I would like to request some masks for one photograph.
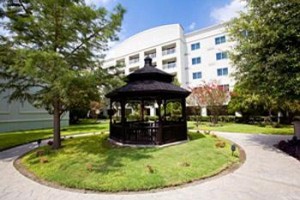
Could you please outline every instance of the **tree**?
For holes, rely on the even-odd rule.
[[[300,50],[299,46],[300,42],[300,2],[297,0],[267,0],[263,1],[257,0],[249,0],[247,12],[241,14],[240,17],[233,19],[228,25],[228,30],[232,40],[236,42],[234,49],[230,52],[230,57],[236,69],[235,77],[241,88],[251,94],[260,95],[262,99],[266,96],[278,102],[299,100],[300,96]]]
[[[240,112],[243,116],[244,120],[248,121],[250,116],[256,116],[263,115],[263,113],[267,112],[269,116],[268,121],[272,123],[272,117],[274,113],[278,115],[279,111],[282,115],[281,117],[285,118],[285,122],[290,124],[293,116],[300,112],[300,104],[299,100],[290,101],[286,100],[281,101],[277,102],[272,98],[268,96],[264,95],[264,96],[253,93],[250,93],[240,88],[239,85],[236,85],[233,92],[231,94],[231,98],[229,103],[228,108],[230,112]],[[277,123],[280,123],[280,119],[278,116]]]
[[[75,107],[79,105],[89,105],[91,100],[98,100],[101,92],[104,86],[109,86],[114,83],[117,77],[107,73],[107,71],[101,68],[100,61],[109,41],[118,39],[116,35],[120,29],[123,16],[125,11],[121,5],[117,5],[111,14],[104,8],[89,7],[81,0],[18,0],[12,4],[6,3],[1,3],[1,24],[6,30],[10,31],[10,35],[1,35],[0,40],[0,76],[3,80],[1,83],[1,91],[10,89],[12,92],[10,100],[18,99],[22,101],[27,100],[35,106],[44,108],[51,114],[53,114],[54,140],[53,148],[56,149],[61,146],[60,137],[60,116],[71,107]]]
[[[237,85],[236,85],[233,92],[231,94],[231,98],[229,103],[228,104],[228,110],[231,112],[240,112],[245,120],[248,121],[250,116],[256,116],[263,115],[264,112],[267,111],[269,115],[269,121],[271,121],[272,113],[274,111],[278,111],[278,104],[272,98],[265,96],[263,97],[254,93],[247,93],[247,91],[242,89]]]
[[[211,113],[213,117],[213,123],[217,123],[218,121],[218,117],[222,108],[229,99],[229,92],[226,88],[219,85],[218,85],[216,81],[215,81],[207,83],[205,82],[197,87],[193,87],[190,99],[191,98],[190,102],[199,107],[198,111],[199,110],[203,107],[208,107],[211,109]],[[199,112],[200,115],[200,111]]]

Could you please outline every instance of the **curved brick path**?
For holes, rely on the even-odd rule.
[[[300,199],[300,162],[284,154],[271,146],[282,139],[292,138],[289,136],[255,135],[247,134],[225,133],[218,133],[218,135],[229,139],[237,143],[242,146],[246,153],[246,161],[241,167],[232,173],[208,181],[203,183],[195,184],[180,188],[156,192],[142,193],[116,194],[112,194],[82,193],[73,191],[61,190],[45,186],[31,180],[20,174],[13,166],[14,159],[31,149],[36,147],[35,144],[28,144],[0,152],[0,200],[81,200],[85,199],[92,200],[128,200],[136,200],[134,199],[151,200],[163,199],[166,200],[200,200],[204,199],[215,200],[251,200],[273,200],[282,199],[293,200]]]

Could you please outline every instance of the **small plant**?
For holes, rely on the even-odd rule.
[[[203,132],[206,134],[209,135],[211,132],[212,131],[208,130]]]
[[[182,165],[180,166],[185,167],[189,167],[191,165],[187,162],[184,162],[180,164]]]
[[[39,157],[44,155],[45,153],[45,151],[43,150],[39,150],[36,152],[36,156]]]
[[[146,166],[147,168],[149,173],[152,173],[150,174],[154,173],[154,170],[152,166],[148,165]]]
[[[273,123],[272,126],[274,128],[281,128],[282,126],[278,123]]]
[[[43,163],[48,163],[49,162],[48,158],[43,156],[44,157],[40,157],[39,161],[40,159],[40,163],[45,164]]]
[[[211,136],[214,138],[218,138],[218,136],[213,133],[211,133]]]
[[[220,140],[216,142],[215,146],[218,148],[223,148],[227,145],[226,144],[224,141],[220,141]]]
[[[51,140],[50,140],[46,143],[50,146],[54,145],[53,144],[53,141]]]
[[[262,122],[259,122],[258,125],[260,127],[266,127],[266,124]]]
[[[93,169],[93,165],[91,163],[87,163],[86,165],[86,169],[89,171],[92,171]]]

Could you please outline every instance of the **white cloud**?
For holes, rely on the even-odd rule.
[[[210,16],[215,22],[219,23],[228,21],[232,19],[233,18],[238,16],[240,11],[245,11],[247,3],[246,0],[231,0],[231,2],[222,7],[216,8],[215,8],[211,11]]]
[[[114,1],[115,0],[85,0],[86,4],[89,5],[106,5]]]
[[[191,31],[195,29],[196,28],[196,24],[197,23],[193,22],[189,25],[188,29]]]

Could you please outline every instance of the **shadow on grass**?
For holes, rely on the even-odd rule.
[[[49,161],[52,156],[57,156],[53,154],[63,153],[65,157],[69,159],[66,164],[72,162],[73,162],[72,157],[75,157],[77,160],[82,155],[87,155],[81,157],[80,163],[85,164],[87,169],[94,172],[106,174],[112,172],[116,172],[126,165],[128,161],[135,161],[152,158],[152,153],[160,150],[157,148],[140,148],[122,147],[111,144],[108,140],[108,135],[102,135],[98,136],[93,136],[66,140],[65,147],[58,151],[51,150],[48,155],[50,156]],[[35,159],[34,156],[29,159]],[[78,154],[77,157],[73,155]]]

